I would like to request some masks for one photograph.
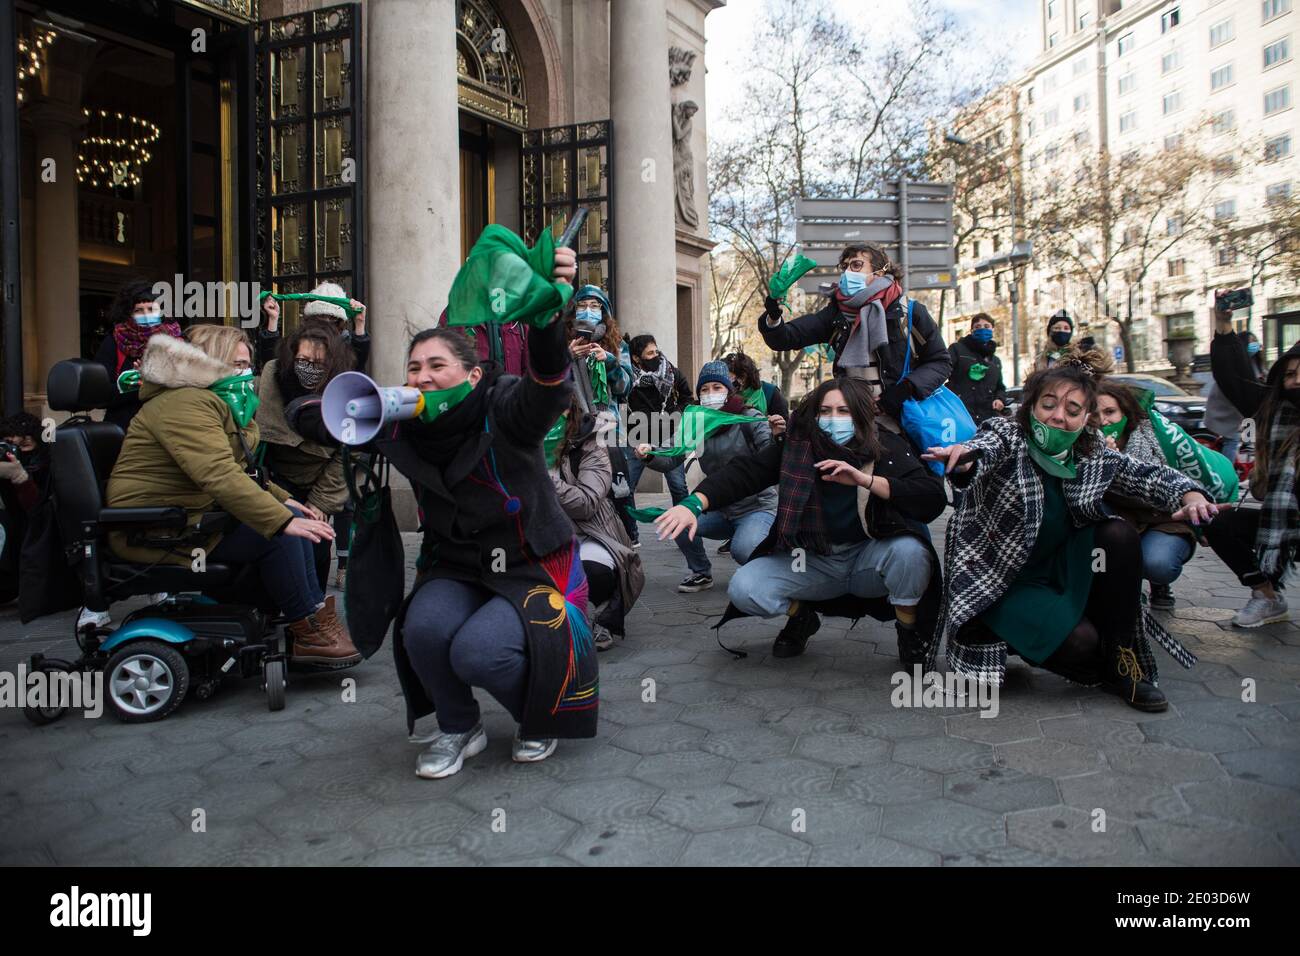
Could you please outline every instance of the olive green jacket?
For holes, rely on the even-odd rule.
[[[194,525],[204,512],[223,510],[268,539],[281,530],[294,515],[285,505],[289,493],[270,482],[265,490],[247,473],[244,446],[254,451],[260,438],[256,421],[243,430],[243,445],[228,405],[207,387],[232,371],[184,340],[156,335],[150,340],[141,361],[141,408],[132,421],[107,486],[107,504],[111,507],[184,507]],[[129,544],[125,532],[110,534],[110,546],[117,555],[133,562],[191,564],[192,553]],[[221,538],[215,533],[202,546],[209,555]]]

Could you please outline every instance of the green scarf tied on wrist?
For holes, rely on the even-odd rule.
[[[629,509],[628,514],[639,523],[652,523],[669,509],[653,507],[644,509]],[[677,504],[688,509],[697,517],[704,511],[702,503],[695,494],[691,494]]]
[[[777,273],[770,278],[768,284],[769,293],[772,298],[784,303],[789,290],[799,278],[816,266],[816,262],[810,258],[798,254],[794,259],[785,262]]]
[[[521,321],[539,328],[547,327],[573,294],[573,285],[553,279],[555,242],[552,230],[544,229],[533,247],[527,247],[519,236],[504,226],[492,223],[484,229],[453,281],[447,308],[449,326],[480,326]]]
[[[1055,428],[1041,422],[1031,414],[1030,419],[1030,440],[1027,446],[1031,458],[1048,474],[1056,477],[1073,479],[1076,475],[1077,469],[1072,450],[1074,444],[1083,432],[1082,428],[1073,432]]]
[[[234,421],[241,430],[247,427],[252,421],[261,401],[255,390],[255,378],[250,371],[225,377],[212,383],[208,388],[219,396],[231,410]]]

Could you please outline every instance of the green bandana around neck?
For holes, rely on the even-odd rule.
[[[421,392],[424,399],[424,406],[419,415],[420,420],[430,424],[440,415],[450,410],[462,401],[473,391],[474,385],[467,379],[459,385],[446,389]]]
[[[1041,422],[1031,414],[1030,419],[1030,440],[1027,447],[1031,457],[1047,474],[1062,478],[1075,478],[1077,469],[1072,450],[1074,444],[1083,432],[1083,428],[1073,432],[1058,429]]]
[[[242,430],[251,423],[261,401],[255,390],[255,378],[252,374],[242,373],[225,377],[212,383],[208,388],[219,396],[229,407],[236,425]]]
[[[554,424],[543,439],[543,447],[547,468],[555,468],[558,460],[558,450],[563,441],[569,421],[568,414],[563,414]]]
[[[1120,420],[1110,424],[1101,426],[1100,431],[1104,436],[1113,438],[1118,442],[1128,421],[1127,416],[1123,416]]]
[[[969,378],[973,381],[979,381],[984,378],[988,370],[989,366],[981,363],[973,363],[969,370]]]
[[[747,404],[764,414],[768,414],[768,409],[767,396],[765,391],[761,385],[754,389],[742,392],[742,397],[746,404]]]

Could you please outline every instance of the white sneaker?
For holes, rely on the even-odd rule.
[[[160,604],[167,600],[169,596],[168,592],[157,592],[147,596],[151,605],[155,605]]]
[[[95,612],[87,608],[83,608],[77,622],[76,629],[79,631],[88,626],[100,627],[101,628],[110,626],[112,622],[109,612]]]
[[[528,740],[522,739],[517,731],[513,741],[512,750],[512,759],[516,762],[536,762],[544,760],[555,752],[557,745],[557,740],[553,738]]]
[[[479,754],[486,748],[487,740],[482,724],[478,723],[472,730],[462,734],[450,734],[440,733],[417,759],[416,775],[426,779],[438,779],[453,775],[461,770],[464,760]]]
[[[1252,628],[1271,623],[1289,620],[1289,613],[1286,600],[1280,594],[1271,599],[1256,590],[1252,590],[1251,597],[1245,606],[1233,618],[1231,623],[1237,627]]]

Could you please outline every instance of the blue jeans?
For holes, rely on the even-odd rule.
[[[1226,437],[1222,447],[1221,452],[1231,462],[1235,461],[1236,454],[1241,444],[1239,432],[1235,432],[1230,436]]]
[[[866,598],[888,597],[890,604],[907,607],[918,605],[928,585],[932,571],[930,553],[924,544],[909,535],[885,539],[875,539],[851,545],[834,545],[831,554],[804,553],[801,564],[790,551],[756,558],[737,570],[731,580],[728,591],[731,602],[742,612],[762,617],[772,617],[787,613],[793,600],[821,601],[848,595]]]
[[[737,565],[743,565],[748,562],[755,549],[766,539],[775,520],[775,513],[766,511],[750,512],[733,522],[721,512],[707,512],[699,516],[696,537],[697,541],[703,539],[731,540],[730,552]]]
[[[1183,566],[1193,553],[1193,544],[1182,536],[1149,529],[1141,535],[1141,546],[1143,561],[1143,577],[1155,583],[1166,585],[1173,583],[1180,575]]]
[[[313,543],[307,539],[278,533],[269,540],[246,525],[240,524],[223,536],[208,558],[215,564],[256,564],[263,585],[281,613],[290,621],[298,621],[315,611],[325,599],[316,573]],[[290,508],[296,517],[303,516],[296,508]]]
[[[711,575],[711,563],[705,552],[703,542],[699,536],[692,543],[684,533],[676,538],[676,544],[685,557],[690,571],[694,574]],[[665,474],[672,502],[675,506],[688,496],[684,472],[680,465]],[[626,451],[628,464],[628,478],[631,489],[634,494],[646,464],[634,454],[632,449]]]
[[[446,579],[435,579],[424,583],[412,598],[403,622],[403,644],[414,672],[436,708],[436,718],[440,730],[448,734],[466,733],[478,723],[481,712],[473,694],[473,686],[482,687],[502,704],[517,722],[522,718],[527,687],[528,667],[525,631],[518,613],[509,601],[479,586]]]

